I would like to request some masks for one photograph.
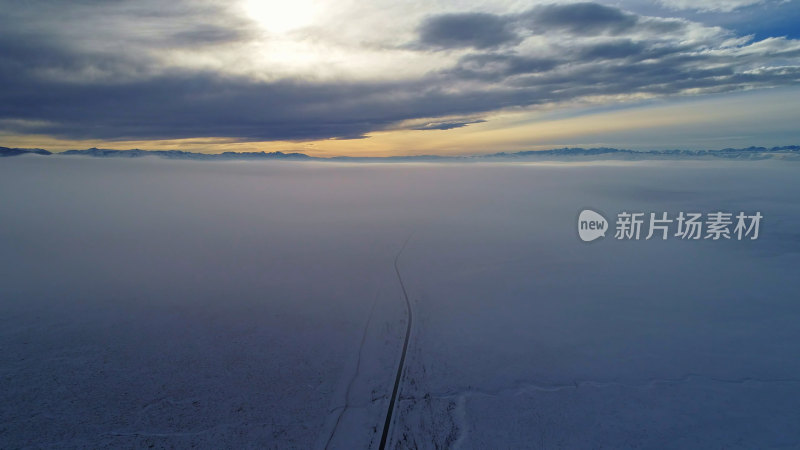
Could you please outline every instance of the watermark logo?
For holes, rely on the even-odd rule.
[[[608,222],[603,215],[590,209],[586,209],[581,211],[578,218],[578,233],[581,240],[585,242],[590,242],[605,236],[606,232],[608,229]]]
[[[614,227],[614,240],[646,240],[655,239],[666,240],[670,238],[685,240],[758,240],[763,216],[761,212],[747,213],[743,211],[736,213],[718,211],[705,214],[698,212],[680,212],[672,216],[667,212],[635,212],[623,211],[617,215]],[[580,212],[578,220],[578,235],[583,242],[590,242],[604,236],[610,225],[603,215],[590,209],[585,209]]]

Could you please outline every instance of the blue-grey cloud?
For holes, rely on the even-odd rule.
[[[518,37],[511,29],[509,21],[505,17],[497,15],[484,13],[460,13],[458,14],[444,14],[435,16],[428,19],[421,25],[419,31],[421,44],[428,46],[449,48],[472,47],[480,49],[495,47],[517,41]]]
[[[588,46],[580,50],[579,55],[581,59],[595,60],[598,59],[612,59],[625,58],[640,55],[647,50],[647,45],[642,42],[635,42],[629,39],[624,39],[615,41],[599,43],[594,45]]]
[[[429,122],[419,125],[411,127],[412,130],[419,130],[423,131],[432,130],[448,130],[457,128],[461,128],[472,124],[483,123],[487,121],[480,119],[475,120],[453,120],[445,121]]]
[[[525,12],[516,14],[467,13],[457,14],[442,14],[429,17],[419,29],[419,44],[447,49],[469,47],[481,49],[492,48],[505,44],[516,43],[531,35],[547,35],[555,33],[562,33],[579,36],[618,35],[637,32],[666,33],[674,33],[682,30],[688,25],[686,21],[670,18],[656,18],[644,17],[612,7],[595,3],[556,4],[537,6]]]
[[[637,25],[638,21],[636,16],[616,8],[594,3],[555,4],[539,7],[524,15],[530,26],[534,29],[538,27],[548,30],[555,28],[561,28],[576,34],[598,34],[602,33],[619,34],[632,29]]]
[[[521,56],[513,52],[509,53],[495,53],[470,54],[460,58],[456,66],[447,72],[452,75],[464,79],[481,79],[487,81],[495,81],[519,74],[533,74],[547,72],[565,61],[556,57],[539,57]]]
[[[236,42],[246,38],[251,35],[246,30],[234,29],[217,25],[204,25],[173,33],[166,40],[175,46],[197,46]]]

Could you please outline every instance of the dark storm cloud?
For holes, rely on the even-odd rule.
[[[632,29],[638,24],[637,16],[624,12],[617,8],[602,5],[595,3],[576,3],[561,5],[549,5],[536,8],[523,16],[523,20],[527,20],[529,25],[534,29],[538,27],[548,30],[556,28],[562,28],[576,34],[598,34],[602,33],[619,34]]]
[[[639,42],[635,42],[629,39],[619,40],[620,41],[607,42],[594,45],[581,49],[580,54],[581,59],[591,60],[600,59],[612,59],[625,58],[640,55],[645,51],[647,47],[645,43]]]
[[[423,46],[438,47],[444,49],[470,47],[481,49],[497,47],[501,45],[519,42],[525,35],[543,35],[557,32],[580,36],[617,35],[639,31],[647,31],[657,33],[673,33],[682,30],[686,25],[685,21],[674,19],[648,18],[626,12],[618,8],[588,2],[582,3],[545,5],[532,8],[524,13],[503,15],[486,13],[443,14],[428,17],[419,28],[419,43]]]
[[[156,49],[201,50],[213,45],[230,45],[253,38],[251,29],[219,2],[172,2],[162,9],[154,2],[77,2],[57,13],[53,2],[0,2],[7,14],[0,17],[0,122],[6,131],[45,134],[67,138],[126,139],[161,139],[203,137],[226,137],[244,140],[358,139],[373,131],[397,129],[401,124],[426,122],[405,129],[446,130],[480,122],[479,116],[499,109],[565,102],[586,97],[640,94],[664,96],[729,91],[796,84],[800,81],[800,46],[795,40],[775,39],[754,43],[731,41],[733,34],[676,19],[638,16],[616,8],[588,3],[541,6],[517,15],[451,14],[427,17],[418,28],[419,42],[410,48],[451,58],[451,66],[415,78],[380,81],[286,78],[266,81],[219,71],[164,67]],[[96,14],[93,21],[86,22],[83,14]],[[526,47],[528,37],[537,43]]]
[[[556,4],[540,6],[518,16],[517,21],[536,35],[551,32],[559,32],[582,36],[609,35],[618,35],[637,32],[668,33],[678,32],[686,28],[686,22],[679,19],[643,17],[617,8],[596,3],[584,2],[586,3]]]
[[[506,17],[484,13],[463,13],[461,14],[441,14],[428,19],[419,27],[420,43],[426,46],[449,48],[471,47],[479,49],[489,48],[518,41],[517,35],[510,30],[510,22]]]
[[[39,125],[38,132],[70,138],[132,139],[143,138],[184,138],[202,136],[223,136],[257,140],[264,139],[314,139],[334,137],[353,137],[375,128],[381,128],[394,119],[376,110],[339,107],[355,96],[368,99],[375,95],[386,95],[387,86],[323,85],[287,81],[265,84],[242,78],[221,77],[210,73],[188,73],[165,76],[128,83],[103,85],[47,83],[47,89],[40,89],[44,83],[2,80],[9,89],[0,93],[0,117],[47,121],[47,125]]]

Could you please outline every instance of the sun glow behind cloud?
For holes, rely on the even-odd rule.
[[[275,0],[243,0],[242,7],[246,15],[270,33],[283,33],[300,28],[311,25],[314,21],[315,16],[318,12],[318,8],[315,8],[317,2],[313,0],[293,0],[289,1]]]

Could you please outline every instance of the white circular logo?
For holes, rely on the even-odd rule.
[[[581,211],[578,218],[578,233],[581,240],[585,242],[590,242],[602,237],[605,237],[605,234],[608,228],[608,222],[603,215],[590,209],[586,209]]]

